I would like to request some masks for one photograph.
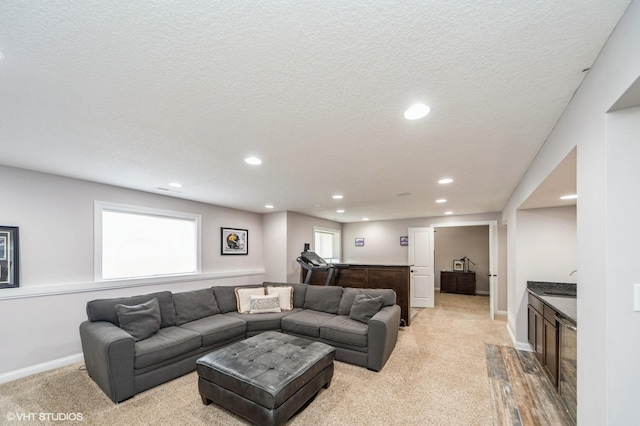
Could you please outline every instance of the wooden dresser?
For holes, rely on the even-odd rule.
[[[396,303],[401,307],[401,319],[404,325],[410,325],[410,309],[409,305],[410,283],[410,279],[409,266],[395,265],[374,265],[352,264],[339,264],[336,268],[332,285],[357,288],[385,288],[394,290],[396,293]],[[312,277],[310,285],[324,285],[326,277],[326,271],[314,271]],[[302,268],[301,275],[301,282],[304,282],[307,271]]]
[[[475,272],[460,272],[442,271],[440,277],[440,292],[476,295],[476,277]]]

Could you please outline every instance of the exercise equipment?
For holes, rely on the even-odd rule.
[[[308,271],[304,283],[310,285],[313,273],[314,271],[327,271],[327,275],[324,286],[330,286],[335,272],[335,265],[327,263],[324,259],[314,252],[308,250],[305,244],[305,249],[296,260],[304,269]]]

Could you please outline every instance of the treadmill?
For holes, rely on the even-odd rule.
[[[335,265],[327,263],[324,259],[314,252],[308,251],[305,246],[305,249],[296,260],[304,269],[308,271],[305,279],[304,284],[310,284],[314,271],[327,271],[327,276],[324,285],[327,286],[331,285],[335,271]]]

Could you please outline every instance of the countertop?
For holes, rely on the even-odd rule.
[[[527,281],[527,291],[539,298],[545,303],[551,307],[562,316],[577,324],[576,283],[560,283]]]

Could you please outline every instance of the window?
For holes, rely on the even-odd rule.
[[[96,201],[95,206],[95,280],[109,280],[200,273],[200,227],[201,217],[198,215],[107,203]]]
[[[337,263],[340,261],[341,243],[341,234],[340,230],[330,229],[326,228],[314,227],[314,251],[329,263]]]

